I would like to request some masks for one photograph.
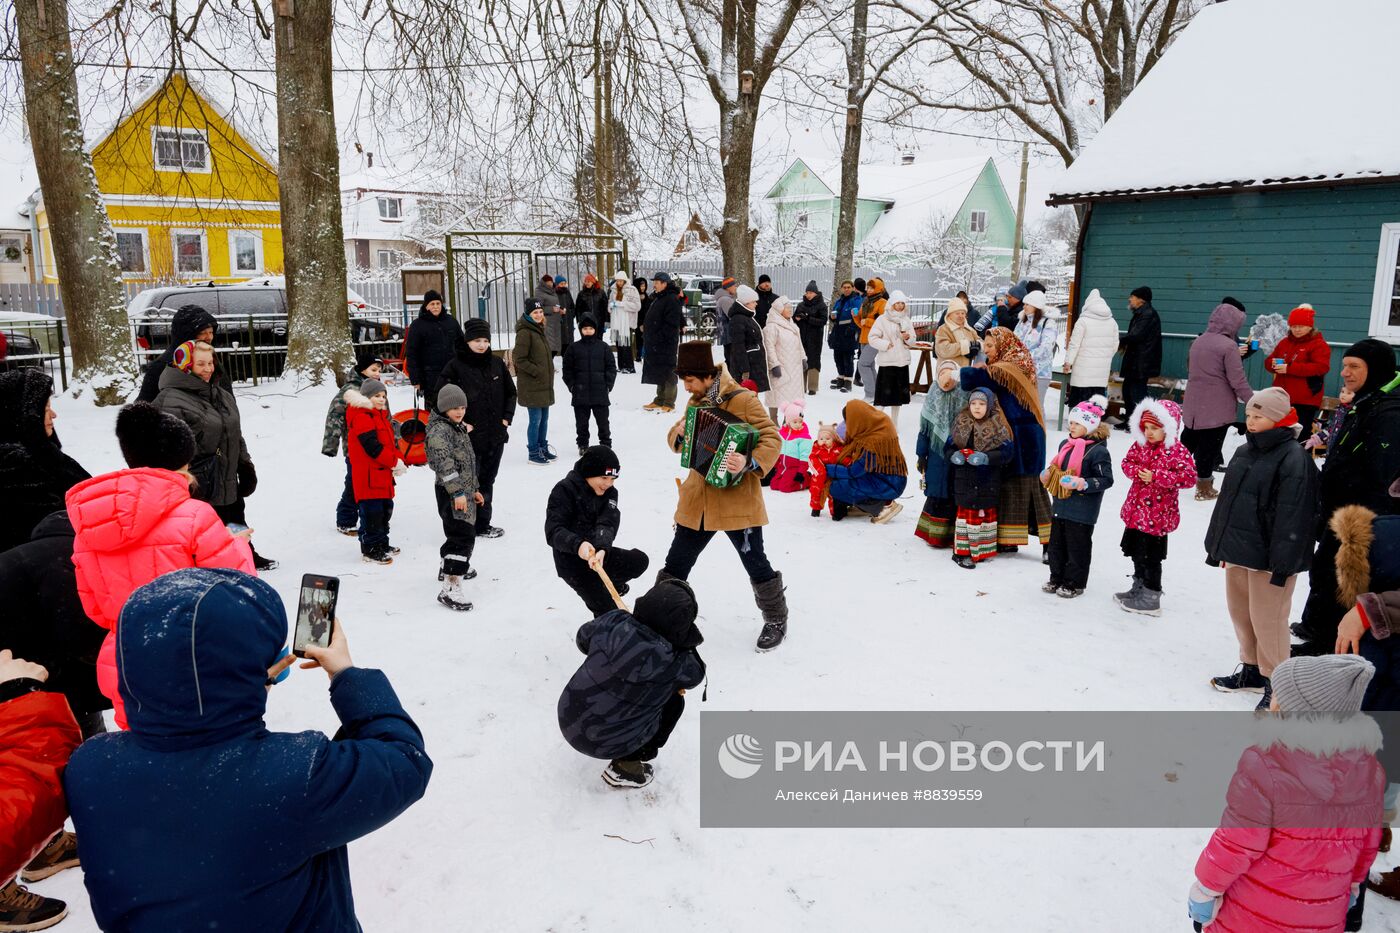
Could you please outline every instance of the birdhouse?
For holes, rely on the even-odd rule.
[[[751,95],[754,90],[754,73],[750,70],[746,70],[740,73],[740,92],[744,95]]]

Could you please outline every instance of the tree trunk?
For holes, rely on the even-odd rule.
[[[287,371],[296,381],[316,385],[349,372],[354,361],[346,296],[347,284],[339,186],[339,154],[333,107],[332,64],[332,0],[277,0],[275,33],[279,147],[279,183],[289,322]]]
[[[724,217],[719,234],[724,273],[744,283],[752,283],[755,278],[754,246],[757,232],[753,228],[750,216],[751,170],[754,144],[756,94],[735,103],[727,119],[722,118],[720,150],[722,171],[725,187]]]
[[[66,318],[73,363],[73,395],[90,386],[97,405],[122,404],[135,386],[136,366],[114,236],[84,141],[70,39],[67,0],[15,0],[26,113]]]
[[[852,277],[858,207],[858,174],[863,132],[863,106],[865,101],[864,76],[867,39],[868,0],[855,0],[851,42],[847,52],[847,116],[841,158],[840,204],[838,216],[834,279],[830,295],[840,295],[840,283]]]

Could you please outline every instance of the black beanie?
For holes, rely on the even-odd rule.
[[[585,478],[605,476],[617,477],[620,472],[620,463],[614,451],[608,447],[599,445],[587,448],[576,462],[573,469]]]
[[[853,283],[853,288],[858,291],[863,293],[866,289],[866,283],[865,279],[857,277]]]
[[[1152,291],[1150,287],[1144,286],[1140,286],[1131,291],[1130,296],[1136,298],[1150,304],[1152,301]]]
[[[485,319],[479,318],[469,318],[462,324],[462,328],[465,340],[470,341],[474,339],[484,338],[491,339],[491,329],[489,324]]]
[[[149,403],[138,401],[125,407],[119,412],[116,424],[116,431],[122,455],[130,468],[148,467],[175,471],[189,465],[195,453],[195,441],[192,431],[184,422]]]
[[[1363,392],[1384,387],[1395,377],[1397,370],[1394,348],[1379,339],[1368,338],[1357,342],[1344,351],[1343,356],[1359,359],[1366,363],[1368,370],[1367,378],[1361,390]]]
[[[356,355],[356,372],[363,375],[365,370],[370,366],[374,364],[379,364],[382,366],[383,360],[371,351],[361,348]]]
[[[771,278],[768,274],[760,275],[757,281],[758,284],[771,284]]]
[[[1247,310],[1242,302],[1230,296],[1226,296],[1221,299],[1221,304],[1229,305],[1247,314]]]
[[[632,615],[637,621],[667,639],[674,647],[683,649],[694,648],[703,643],[703,636],[695,624],[698,613],[698,604],[692,588],[684,581],[674,578],[668,578],[658,582],[646,593],[637,599]]]

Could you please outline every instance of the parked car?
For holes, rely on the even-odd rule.
[[[711,276],[688,276],[684,274],[673,273],[673,279],[680,294],[688,322],[688,330],[693,332],[700,339],[711,339],[718,328],[714,309],[714,291],[721,279]],[[707,305],[705,288],[709,287]]]

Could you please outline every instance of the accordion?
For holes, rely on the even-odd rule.
[[[694,470],[702,475],[707,483],[718,488],[725,488],[738,484],[743,473],[732,473],[724,468],[725,457],[731,453],[750,455],[759,440],[759,431],[751,425],[721,408],[704,406],[687,407],[680,465]]]

